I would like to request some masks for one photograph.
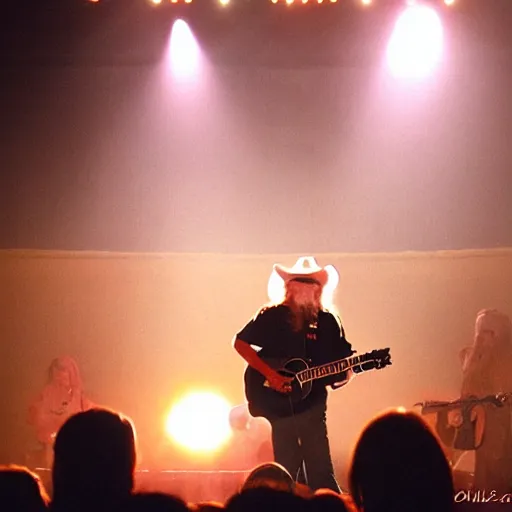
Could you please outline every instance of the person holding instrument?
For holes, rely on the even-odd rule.
[[[325,305],[330,301],[325,292],[332,290],[331,278],[337,282],[337,273],[333,266],[319,267],[314,257],[300,257],[292,268],[274,264],[274,273],[281,278],[284,289],[283,300],[263,307],[257,313],[234,338],[234,348],[247,363],[265,377],[269,386],[274,390],[285,395],[291,392],[291,378],[283,375],[265,361],[267,357],[284,358],[304,358],[317,365],[351,356],[354,352],[346,337],[339,318],[329,311]],[[269,418],[272,430],[272,442],[275,461],[285,467],[294,478],[298,478],[299,470],[303,471],[303,482],[313,489],[326,488],[341,492],[335,477],[330,451],[326,421],[328,386],[336,389],[346,384],[354,374],[349,368],[342,376],[338,375],[336,381],[317,380],[313,383],[311,391],[305,399],[294,405],[291,401],[282,414]],[[261,348],[257,352],[253,347]]]
[[[512,430],[511,401],[509,396],[512,391],[512,324],[509,317],[503,313],[493,309],[484,309],[477,314],[473,345],[462,350],[461,355],[463,376],[461,390],[462,407],[448,407],[438,413],[437,424],[437,431],[443,441],[458,450],[473,450],[475,455],[474,490],[505,494],[512,492]]]

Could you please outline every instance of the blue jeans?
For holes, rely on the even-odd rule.
[[[339,493],[340,488],[334,475],[334,470],[330,452],[326,421],[326,403],[321,403],[302,413],[272,421],[272,438],[275,461],[283,466],[289,471],[293,478],[306,484],[313,490],[327,488]],[[298,476],[302,472],[302,479]]]

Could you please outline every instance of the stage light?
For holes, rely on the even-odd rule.
[[[220,4],[223,6],[227,6],[229,4],[230,0],[219,0]]]
[[[177,19],[174,23],[172,28],[170,40],[170,67],[174,79],[181,82],[186,82],[197,79],[201,68],[201,52],[198,44],[188,24],[183,19]]]
[[[318,4],[324,3],[323,2],[323,0],[317,0]]]
[[[293,4],[294,0],[286,0],[286,4],[289,5]]]
[[[443,43],[443,34],[441,22],[435,10],[424,5],[415,5],[408,8],[402,13],[397,21],[387,49],[388,64],[394,76],[405,78],[422,78],[429,74],[441,58]]]
[[[267,294],[271,303],[274,304],[278,304],[282,302],[285,298],[285,292],[284,283],[283,279],[279,276],[275,270],[271,274],[267,286]]]
[[[221,396],[211,392],[195,392],[185,396],[173,406],[166,419],[165,428],[166,433],[179,445],[186,449],[196,453],[204,453],[213,452],[219,449],[228,441],[232,434],[229,422],[229,415],[232,405]]]
[[[303,5],[304,4],[307,4],[308,2],[308,0],[302,0]]]
[[[170,0],[171,2],[171,3],[175,4],[178,3],[178,0]]]
[[[450,6],[454,5],[455,1],[456,0],[444,0],[444,3],[448,6]]]
[[[185,0],[185,4],[186,3],[188,4],[192,2],[192,0]]]
[[[154,5],[160,5],[162,2],[162,0],[149,0],[151,4],[152,3]]]
[[[368,6],[372,4],[372,0],[361,0],[361,2],[364,6]]]

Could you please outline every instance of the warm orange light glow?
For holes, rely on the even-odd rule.
[[[286,0],[287,5],[291,5],[294,1],[295,0]]]
[[[271,0],[273,4],[277,4],[278,0]]]
[[[372,4],[372,0],[361,0],[363,5],[367,6]]]
[[[447,6],[450,6],[454,5],[455,1],[456,0],[444,0],[444,1]]]
[[[323,2],[323,0],[317,0],[318,4],[324,3]]]
[[[186,3],[188,4],[192,2],[192,0],[185,0],[185,4]]]
[[[155,5],[160,5],[162,2],[162,0],[150,0],[151,3]]]
[[[229,4],[230,0],[219,0],[221,4],[221,5],[225,6]]]
[[[303,5],[304,4],[308,3],[308,0],[302,0]]]
[[[185,396],[173,406],[166,420],[165,427],[166,433],[179,445],[195,453],[205,453],[215,451],[224,445],[233,434],[229,424],[229,413],[232,406],[226,399],[212,392],[194,392]]]

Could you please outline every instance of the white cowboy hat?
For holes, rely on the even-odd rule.
[[[300,257],[296,262],[293,267],[286,267],[276,263],[273,268],[278,275],[282,278],[285,283],[294,279],[310,279],[318,282],[322,287],[326,285],[329,280],[329,271],[327,267],[322,268],[317,263],[314,257],[307,256],[305,257]]]

